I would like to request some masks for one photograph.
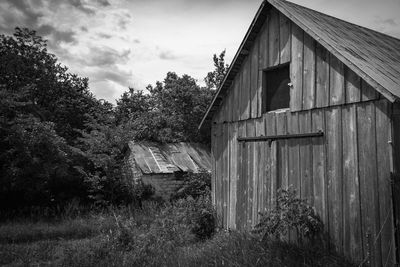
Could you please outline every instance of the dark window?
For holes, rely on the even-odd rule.
[[[285,108],[289,108],[290,94],[290,89],[289,85],[290,81],[289,72],[289,63],[269,70],[264,71],[263,101],[263,108],[264,112],[266,112]]]

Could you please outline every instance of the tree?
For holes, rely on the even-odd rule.
[[[206,84],[207,88],[215,90],[219,89],[219,88],[222,83],[229,68],[229,64],[225,64],[225,56],[226,50],[223,50],[218,57],[215,53],[213,56],[213,60],[215,69],[211,72],[208,72],[208,73],[204,80]]]
[[[36,35],[36,32],[25,28],[16,28],[15,32],[12,36],[0,35],[0,82],[1,90],[5,90],[9,93],[20,93],[23,87],[25,88],[24,97],[22,100],[29,104],[25,105],[25,110],[37,117],[42,121],[50,121],[54,123],[56,132],[70,143],[79,135],[74,129],[84,129],[87,121],[96,116],[98,112],[104,112],[111,107],[104,105],[94,98],[88,87],[88,79],[69,73],[67,67],[61,65],[58,61],[55,55],[48,53],[47,48],[47,42],[41,37]]]
[[[16,28],[13,36],[0,35],[0,193],[0,203],[7,203],[2,208],[11,208],[11,204],[16,208],[33,205],[43,205],[47,206],[64,203],[69,199],[77,197],[85,200],[87,196],[87,184],[85,179],[91,174],[90,162],[79,147],[75,146],[83,131],[90,131],[90,124],[95,123],[111,124],[113,119],[112,106],[108,103],[95,99],[88,89],[88,80],[67,72],[67,68],[61,65],[55,56],[48,53],[46,41],[29,29]]]
[[[139,125],[143,129],[150,129],[149,133],[151,132],[156,134],[149,135],[143,134],[141,129],[139,139],[149,139],[162,142],[207,142],[207,137],[198,133],[197,127],[211,100],[213,92],[208,88],[203,88],[197,85],[196,80],[188,75],[179,76],[173,72],[168,72],[163,82],[158,81],[154,87],[150,85],[146,88],[150,93],[151,102],[153,106],[152,110],[142,116],[131,122],[134,125]]]
[[[128,91],[124,92],[121,96],[117,101],[117,104],[115,110],[115,118],[117,124],[121,124],[128,121],[130,119],[134,119],[142,115],[143,113],[150,112],[154,104],[150,95],[146,94],[142,91],[136,90],[133,88],[129,88]]]

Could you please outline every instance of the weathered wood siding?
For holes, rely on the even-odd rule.
[[[323,220],[325,227],[337,249],[351,257],[360,261],[369,255],[371,260],[377,263],[394,262],[394,233],[391,194],[390,169],[390,133],[391,129],[390,110],[391,106],[385,99],[361,103],[348,104],[342,107],[337,106],[298,112],[266,113],[260,118],[237,122],[230,122],[213,125],[213,154],[216,164],[213,173],[213,196],[224,227],[238,229],[249,229],[257,223],[259,218],[258,212],[272,208],[276,200],[276,189],[294,185],[301,197],[309,200]],[[270,143],[266,142],[237,142],[237,136],[246,137],[275,134],[308,133],[321,130],[326,134],[320,137],[274,141]]]
[[[215,164],[213,168],[213,199],[223,227],[248,230],[258,222],[260,212],[272,208],[276,201],[276,190],[281,187],[286,188],[291,185],[297,188],[299,196],[306,198],[319,214],[334,245],[338,250],[358,261],[365,261],[377,266],[383,265],[390,266],[395,263],[395,253],[391,179],[390,173],[393,169],[391,143],[392,130],[391,115],[392,105],[384,99],[369,85],[307,34],[277,11],[272,8],[254,44],[219,109],[213,117],[212,132],[212,151]],[[289,62],[292,87],[290,95],[290,109],[286,111],[264,113],[262,109],[263,93],[263,69]],[[270,142],[238,142],[237,137],[283,134],[308,133],[322,130],[324,137],[282,140]],[[288,238],[293,238],[296,233],[290,233]]]

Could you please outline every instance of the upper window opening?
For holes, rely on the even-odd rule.
[[[264,71],[263,102],[263,108],[264,112],[266,112],[285,108],[289,108],[290,96],[290,89],[289,82],[290,84],[289,67],[289,63],[269,70]]]

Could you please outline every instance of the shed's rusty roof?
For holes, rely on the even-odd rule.
[[[242,63],[255,40],[267,16],[268,10],[273,7],[277,9],[305,31],[339,59],[389,100],[393,102],[400,97],[400,40],[395,38],[333,17],[283,0],[264,0],[256,14],[232,62],[225,78],[201,122],[199,129],[205,124],[210,122],[214,113],[218,108],[231,85],[233,80],[240,69]]]
[[[145,174],[151,174],[172,173],[180,171],[188,172],[211,171],[211,157],[209,149],[204,145],[196,143],[175,143],[161,144],[143,141],[141,142],[135,142],[131,141],[128,145],[138,168]]]

